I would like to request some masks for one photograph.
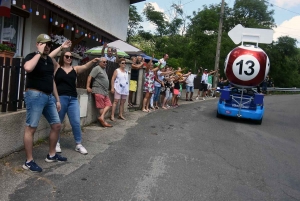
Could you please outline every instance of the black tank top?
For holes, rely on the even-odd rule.
[[[76,84],[77,74],[73,67],[72,66],[72,70],[67,74],[61,67],[57,69],[55,76],[55,82],[57,87],[58,95],[60,96],[64,96],[62,95],[68,96],[77,97]]]

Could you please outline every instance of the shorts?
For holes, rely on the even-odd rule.
[[[123,95],[118,93],[118,92],[115,91],[114,94],[114,99],[119,99],[117,100],[123,99],[127,99],[127,95]]]
[[[194,92],[194,86],[186,86],[186,90],[187,94],[189,92]]]
[[[39,121],[41,117],[42,113],[50,125],[55,124],[60,124],[61,122],[57,111],[56,104],[56,100],[52,94],[48,95],[42,92],[31,90],[26,90],[24,98],[26,106],[26,126],[35,127],[33,128],[38,127]]]
[[[130,91],[136,92],[137,90],[137,81],[135,80],[130,80],[129,88],[129,92]]]
[[[207,84],[201,83],[200,86],[199,91],[207,91]]]
[[[101,94],[94,94],[95,98],[96,108],[101,109],[102,109],[108,106],[112,106],[109,96],[105,96]]]
[[[207,89],[210,90],[212,89],[212,84],[208,83],[207,85]]]
[[[179,95],[179,89],[173,89],[173,94],[175,95]]]

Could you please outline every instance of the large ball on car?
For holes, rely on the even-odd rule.
[[[235,86],[248,88],[258,86],[266,77],[269,72],[270,64],[269,59],[267,55],[261,48],[250,45],[243,45],[237,47],[230,52],[227,56],[225,62],[225,73],[228,80]]]

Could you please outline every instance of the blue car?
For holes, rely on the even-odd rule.
[[[217,117],[227,116],[240,118],[253,120],[258,124],[262,123],[264,112],[264,95],[257,92],[250,88],[239,88],[235,87],[233,88],[228,88],[219,90],[221,94],[218,103],[217,113]]]

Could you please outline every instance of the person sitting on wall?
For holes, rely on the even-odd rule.
[[[105,69],[107,64],[107,60],[105,57],[101,57],[100,60],[99,65],[93,68],[87,79],[87,85],[86,83],[87,88],[86,88],[88,93],[93,93],[95,98],[95,100],[96,108],[99,109],[100,117],[99,115],[98,119],[100,123],[103,127],[112,127],[112,125],[108,123],[104,120],[106,113],[108,112],[112,105],[109,96],[108,92],[109,86],[109,80]],[[90,88],[90,86],[92,78],[94,78],[94,80],[92,84],[92,88]]]

